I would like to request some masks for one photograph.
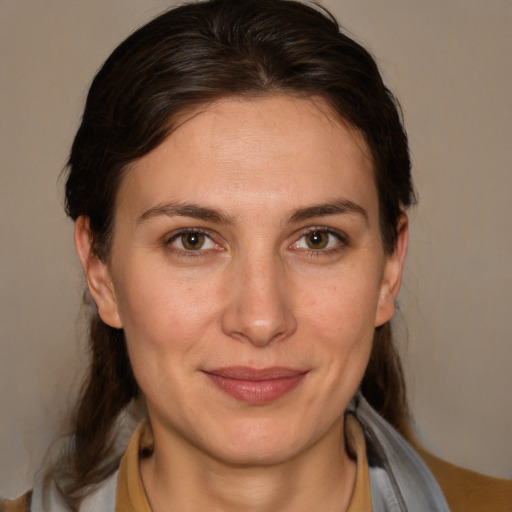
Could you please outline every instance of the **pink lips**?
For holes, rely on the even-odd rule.
[[[204,372],[212,381],[216,385],[223,391],[236,399],[253,404],[265,404],[276,400],[296,387],[306,375],[306,371],[280,367],[273,367],[261,369],[257,369],[246,367],[229,367],[206,371]]]

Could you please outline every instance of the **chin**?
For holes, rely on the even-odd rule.
[[[303,429],[290,429],[290,420],[278,424],[274,422],[266,423],[248,422],[235,428],[226,429],[218,439],[209,439],[214,442],[205,450],[216,459],[230,465],[249,466],[267,466],[278,465],[292,459],[304,451],[317,440],[317,436],[312,435]]]
[[[285,445],[271,441],[263,440],[260,442],[246,442],[236,443],[228,448],[220,449],[211,454],[215,458],[225,464],[236,466],[249,467],[276,466],[284,463],[292,459],[303,451],[300,446],[296,446],[292,443]]]

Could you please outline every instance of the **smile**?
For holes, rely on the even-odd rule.
[[[253,404],[263,404],[273,402],[286,394],[295,388],[304,378],[308,372],[306,371],[279,367],[275,367],[260,369],[255,369],[247,367],[229,367],[204,372],[218,388],[234,398],[241,401]]]

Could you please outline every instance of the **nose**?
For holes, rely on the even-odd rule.
[[[249,258],[236,264],[236,270],[231,273],[228,294],[229,299],[223,312],[222,327],[224,333],[234,338],[249,342],[256,346],[263,347],[275,341],[285,339],[295,332],[298,324],[292,308],[293,293],[282,262],[277,257],[273,258]]]

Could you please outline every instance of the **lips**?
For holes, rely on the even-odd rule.
[[[307,371],[289,368],[279,367],[273,367],[258,369],[247,367],[229,367],[225,368],[215,369],[204,372],[214,385],[216,385],[219,389],[237,400],[253,404],[263,404],[272,402],[277,400],[298,386],[308,373]]]

